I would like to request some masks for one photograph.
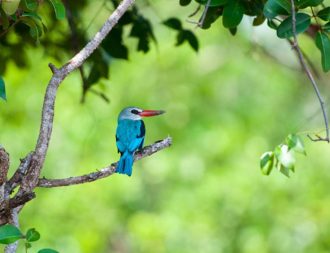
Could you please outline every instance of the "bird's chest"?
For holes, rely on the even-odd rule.
[[[117,139],[118,137],[122,142],[127,142],[131,141],[131,140],[141,136],[141,131],[142,121],[126,120],[122,120],[118,122],[117,132],[116,130]]]

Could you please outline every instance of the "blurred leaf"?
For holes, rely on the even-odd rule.
[[[175,18],[170,18],[166,20],[162,23],[165,25],[168,27],[169,27],[175,30],[182,30],[182,28],[181,21],[179,19]]]
[[[0,98],[3,98],[1,99],[6,100],[6,94],[5,83],[2,77],[0,75]]]
[[[110,55],[115,58],[124,59],[128,60],[128,51],[127,47],[123,44],[122,34],[124,29],[120,26],[115,26],[106,37],[103,41],[101,45],[102,48]]]
[[[52,249],[46,248],[44,249],[42,249],[37,252],[39,253],[60,253],[57,251]]]
[[[325,0],[297,0],[295,1],[296,3],[296,7],[300,9],[302,9],[308,7],[314,7],[322,3]]]
[[[221,6],[225,5],[228,1],[234,1],[232,0],[211,0],[209,6],[213,7],[217,6]],[[197,2],[203,5],[206,5],[208,1],[209,0],[194,0]]]
[[[31,243],[27,242],[25,244],[26,249],[28,249],[32,247]]]
[[[51,3],[54,9],[56,17],[59,20],[64,19],[66,17],[66,13],[65,8],[62,2],[60,1],[62,0],[49,0]]]
[[[266,152],[261,156],[260,161],[260,166],[261,170],[264,175],[269,175],[271,172],[273,168],[274,162],[274,153],[270,151],[268,152]]]
[[[38,42],[39,42],[39,38],[41,34],[40,33],[40,29],[34,19],[30,17],[28,17],[22,16],[24,17],[20,17],[20,21],[29,26],[30,30],[30,35]]]
[[[178,46],[182,44],[186,41],[188,42],[193,49],[197,52],[199,48],[199,46],[198,41],[196,37],[191,31],[187,30],[183,30],[178,33],[176,46]]]
[[[272,19],[279,15],[289,15],[287,14],[291,13],[291,8],[290,1],[284,0],[268,0],[265,5],[263,11],[266,18],[271,19]]]
[[[330,22],[326,23],[322,28],[323,30],[329,32],[330,30]]]
[[[238,26],[242,19],[244,14],[244,9],[240,2],[238,1],[231,0],[228,4],[224,6],[223,15],[223,26],[227,28],[234,28]]]
[[[156,39],[153,33],[153,30],[150,22],[142,16],[140,14],[137,19],[134,23],[131,30],[130,35],[132,37],[139,38],[137,50],[139,51],[143,51],[145,53],[149,51],[149,45],[150,39],[156,42]]]
[[[231,34],[231,35],[235,36],[237,32],[237,27],[233,28],[229,28],[229,30]]]
[[[318,47],[321,52],[321,55],[322,67],[325,72],[330,70],[330,42],[329,38],[327,34],[323,32],[318,32],[315,39],[316,46]]]
[[[282,165],[280,165],[279,170],[282,174],[288,177],[290,177],[290,169],[289,168]]]
[[[40,239],[40,233],[33,228],[32,228],[28,230],[26,234],[26,239],[28,242],[32,242],[36,241]]]
[[[318,17],[325,21],[330,21],[330,7],[327,7],[321,10],[317,13],[317,17]]]
[[[284,144],[285,145],[280,145],[275,149],[274,153],[276,157],[279,162],[279,165],[282,167],[293,170],[295,162],[295,159],[293,151],[289,150],[289,148],[288,146]]]
[[[278,26],[277,31],[277,36],[280,38],[289,38],[293,36],[292,25],[292,18],[293,17],[289,16]],[[311,22],[311,19],[309,15],[304,13],[297,13],[296,16],[296,34],[302,33],[303,32],[307,30]]]
[[[241,1],[242,6],[243,4],[244,10],[244,14],[251,16],[259,16],[263,15],[264,1],[262,0],[255,0],[253,1]]]
[[[262,24],[263,24],[264,20],[265,22],[266,17],[262,14],[263,15],[260,15],[254,18],[253,22],[253,26],[258,26]]]
[[[8,17],[2,8],[0,6],[0,16],[1,26],[2,26],[4,30],[8,29],[10,23],[9,22]]]
[[[14,242],[22,238],[23,238],[23,236],[19,229],[15,226],[10,224],[5,224],[7,225],[0,226],[0,243],[3,244],[9,244]]]
[[[108,78],[109,76],[109,67],[108,63],[104,58],[101,53],[100,50],[94,51],[93,64],[90,70],[89,76],[88,76],[84,85],[84,91],[88,90],[91,86],[97,83],[102,77],[104,78]]]
[[[27,8],[28,9],[32,11],[35,11],[37,9],[38,5],[38,4],[37,0],[24,0],[24,3]]]
[[[1,1],[2,3],[2,8],[7,15],[13,15],[16,11],[19,5],[20,1],[21,0],[3,0]]]
[[[180,5],[182,6],[186,6],[190,4],[192,0],[180,0]]]
[[[291,134],[286,138],[286,142],[288,146],[289,150],[294,150],[296,152],[301,153],[306,155],[306,150],[305,152],[304,144],[301,138],[295,134]]]
[[[277,26],[278,27],[274,21],[269,19],[267,19],[267,25],[272,29],[277,30]]]

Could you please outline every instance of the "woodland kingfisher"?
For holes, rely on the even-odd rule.
[[[145,133],[145,126],[142,118],[147,117],[159,115],[164,113],[166,111],[160,110],[145,110],[135,107],[128,107],[123,109],[120,113],[118,117],[118,124],[116,132],[116,144],[119,152],[121,156],[116,168],[116,172],[121,174],[125,174],[131,176],[132,172],[132,168],[134,159],[134,155],[135,151],[142,149],[144,141]]]

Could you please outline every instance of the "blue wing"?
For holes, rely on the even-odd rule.
[[[145,134],[145,126],[143,121],[141,120],[136,121],[130,120],[119,120],[118,125],[116,133],[116,142],[118,150],[118,152],[123,153],[126,151],[133,153],[138,149],[141,149],[143,146]]]
[[[138,149],[142,149],[143,145],[145,133],[145,126],[142,120],[138,121],[128,120],[119,120],[116,135],[116,144],[119,152],[121,153],[121,157],[118,163],[116,170],[117,173],[125,174],[131,176],[132,172],[132,168],[134,159],[134,152]]]

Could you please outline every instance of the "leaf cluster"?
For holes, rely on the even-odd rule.
[[[40,233],[36,230],[34,228],[28,229],[28,230],[24,235],[16,226],[9,224],[5,224],[7,225],[0,226],[0,244],[4,244],[7,245],[15,242],[19,240],[24,240],[24,244],[25,246],[26,252],[32,247],[32,243],[38,241],[40,238]],[[52,249],[46,248],[38,251],[38,253],[58,253],[58,251]]]
[[[203,23],[201,27],[208,30],[214,22],[222,17],[222,23],[223,27],[229,30],[231,34],[235,35],[238,27],[244,16],[254,17],[253,22],[253,26],[258,26],[267,21],[267,25],[272,29],[275,29],[278,37],[282,39],[289,39],[293,36],[292,23],[291,3],[290,0],[256,0],[252,1],[246,0],[211,0],[207,9],[206,6],[209,0],[179,0],[183,7],[195,2],[205,7],[206,15]],[[330,26],[330,7],[326,7],[323,2],[325,0],[295,0],[296,24],[296,34],[304,33],[310,36],[315,42],[316,47],[320,50],[322,67],[325,72],[330,71],[330,42],[329,38]]]
[[[300,153],[306,155],[306,151],[305,150],[303,141],[297,134],[291,134],[287,136],[284,142],[280,144],[272,151],[265,152],[260,159],[260,166],[261,172],[265,175],[269,175],[274,168],[276,168],[283,174],[289,178],[290,172],[295,172],[295,165],[296,161],[295,157],[295,153]]]

